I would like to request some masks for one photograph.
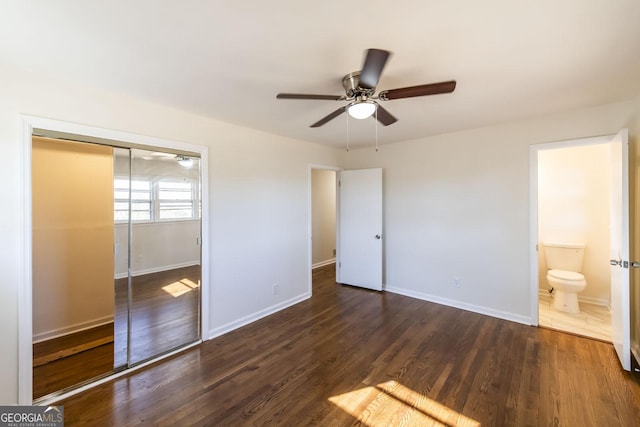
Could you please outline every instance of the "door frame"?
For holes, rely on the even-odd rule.
[[[530,231],[529,235],[530,249],[530,311],[531,313],[530,324],[534,326],[539,326],[539,276],[538,272],[539,266],[538,257],[539,245],[538,234],[539,233],[538,220],[538,152],[551,149],[565,148],[608,143],[615,137],[615,133],[610,135],[581,138],[536,144],[530,145]]]
[[[308,277],[308,295],[312,296],[312,267],[313,263],[312,259],[313,253],[313,244],[312,240],[313,226],[313,210],[312,206],[313,196],[312,173],[313,169],[334,171],[336,174],[336,193],[335,191],[336,202],[336,266],[339,258],[339,218],[338,213],[339,209],[338,180],[338,174],[343,168],[336,166],[317,164],[308,164],[308,201],[307,205],[308,217],[308,263],[307,267]]]
[[[87,142],[103,140],[118,141],[153,148],[179,150],[200,154],[201,170],[201,201],[202,205],[201,220],[201,294],[200,326],[201,339],[205,338],[203,332],[209,329],[209,263],[204,261],[209,259],[209,219],[208,180],[208,147],[154,137],[141,135],[97,127],[20,114],[19,119],[19,131],[22,153],[20,166],[23,181],[22,196],[22,210],[20,226],[22,236],[20,252],[22,276],[18,291],[18,404],[23,405],[32,405],[33,383],[32,379],[33,361],[32,336],[33,331],[32,318],[33,307],[32,303],[33,287],[32,269],[33,265],[32,252],[32,137],[35,130],[58,132],[62,134],[80,135],[87,138]],[[147,365],[156,361],[171,356],[173,351],[131,368],[65,394],[70,395]]]

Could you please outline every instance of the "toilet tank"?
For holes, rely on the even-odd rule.
[[[585,245],[568,243],[549,243],[547,242],[542,245],[544,245],[545,257],[547,265],[547,269],[563,270],[567,271],[582,272],[583,258]]]

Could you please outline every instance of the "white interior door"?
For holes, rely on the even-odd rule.
[[[630,371],[630,325],[629,294],[629,221],[628,172],[628,130],[623,128],[614,138],[611,143],[612,162],[611,173],[611,183],[610,256],[612,333],[612,340],[617,354],[624,369]]]
[[[382,291],[382,168],[372,169],[350,170],[340,172],[339,181],[339,213],[337,282]]]

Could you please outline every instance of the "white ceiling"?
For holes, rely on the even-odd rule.
[[[278,92],[342,94],[342,75],[361,69],[365,49],[373,47],[393,51],[377,89],[382,90],[454,79],[459,83],[452,94],[389,101],[383,105],[400,120],[391,126],[378,128],[379,139],[382,144],[629,99],[640,94],[640,0],[457,0],[377,1],[231,0],[169,1],[147,0],[41,0],[3,0],[0,15],[0,62],[167,105],[231,123],[337,147],[346,145],[346,114],[317,129],[308,126],[344,104],[336,101],[275,100]],[[349,120],[351,146],[372,144],[375,137],[375,119],[359,121]]]

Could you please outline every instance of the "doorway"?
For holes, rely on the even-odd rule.
[[[208,150],[204,147],[28,116],[21,116],[24,150],[25,204],[25,249],[24,281],[19,302],[19,404],[30,405],[35,400],[42,404],[55,401],[170,355],[200,341],[204,324],[208,324],[208,305],[200,303],[208,296],[208,268],[199,261],[208,255],[207,221],[201,221],[208,211],[206,172]],[[72,195],[72,180],[98,193],[105,193],[108,204],[93,202],[89,199],[59,204],[63,209],[82,213],[98,205],[108,221],[91,219],[74,225],[86,238],[83,244],[64,242],[56,247],[50,247],[49,235],[59,224],[36,224],[50,209],[43,209],[35,190],[37,169],[33,162],[39,156],[32,142],[39,137],[54,139],[57,146],[92,147],[108,157],[106,186],[99,185],[96,181],[101,174],[86,161],[81,164],[91,172],[86,176],[74,177],[72,167],[58,167],[66,181],[52,181],[50,188],[45,190],[44,203],[54,202],[56,185]],[[80,379],[70,387],[50,385],[58,391],[44,395],[36,392],[35,369],[50,362],[80,354],[90,355],[98,347],[102,352],[77,363],[68,363],[77,371],[87,370],[88,379]],[[64,293],[39,288],[53,270],[65,288],[72,279],[80,285]],[[59,298],[58,308],[76,306],[76,318],[67,316],[74,310],[60,310],[49,318],[46,308],[52,294]],[[38,358],[34,344],[53,340],[57,344],[66,340],[66,347],[50,347],[45,358]],[[146,196],[132,197],[137,184],[145,176],[151,183]],[[135,208],[146,203],[152,218],[136,222]],[[93,253],[102,254],[93,267],[81,256]],[[67,264],[54,258],[70,252],[74,245],[78,246]],[[127,193],[128,218],[122,218],[122,193]],[[70,270],[89,270],[89,276],[74,277]],[[122,172],[125,168],[130,183],[122,189]],[[83,309],[94,317],[77,321]],[[86,247],[86,242],[99,243],[99,250]],[[43,377],[49,383],[60,371]],[[123,157],[129,160],[124,168],[117,165]],[[98,298],[101,311],[90,309]],[[97,239],[94,228],[105,230]],[[51,318],[58,320],[62,327],[54,327]],[[102,276],[107,277],[108,286],[97,285],[103,282]],[[43,156],[52,165],[56,165],[51,156]],[[79,297],[79,304],[69,302],[75,297]],[[168,301],[174,310],[166,311]],[[169,330],[177,340],[166,336]],[[122,254],[127,254],[123,269]]]
[[[537,180],[538,229],[538,291],[539,325],[549,328],[611,342],[611,287],[609,257],[610,234],[611,168],[611,147],[609,142],[577,141],[569,145],[559,143],[538,151]],[[565,292],[549,281],[547,271],[554,267],[548,265],[552,255],[564,252],[578,255],[580,265],[575,273],[583,274],[585,286],[577,294],[578,306],[576,310],[569,309]]]
[[[309,265],[311,272],[309,282],[309,291],[311,295],[313,278],[320,269],[326,269],[328,265],[334,270],[337,283],[356,286],[381,291],[383,280],[383,269],[382,172],[381,168],[351,170],[319,166],[309,166],[309,190],[311,195],[309,212]],[[313,177],[315,169],[332,171],[331,180],[335,191],[331,191],[328,201],[318,197],[316,206],[330,205],[331,217],[335,217],[331,241],[335,248],[332,252],[333,257],[325,262],[318,260],[313,269],[314,243],[317,233],[314,233],[314,200]]]
[[[335,274],[336,250],[337,186],[337,169],[325,167],[312,167],[310,171],[311,193],[311,258],[312,282],[327,274]]]

